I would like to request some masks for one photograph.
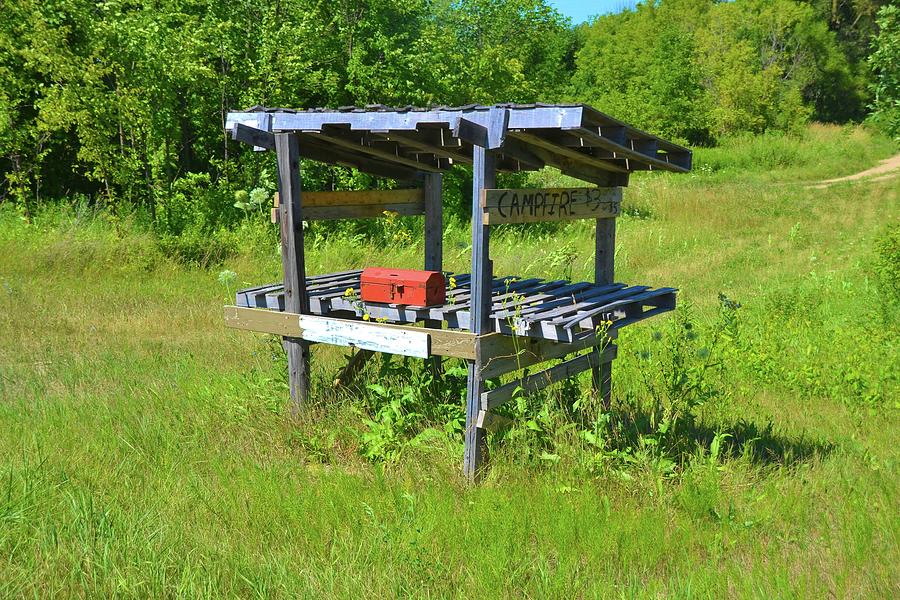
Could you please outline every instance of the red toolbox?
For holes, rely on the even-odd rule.
[[[361,274],[360,287],[361,301],[399,304],[417,306],[431,306],[444,304],[446,296],[445,281],[443,274],[437,271],[407,270],[380,268],[365,268]]]

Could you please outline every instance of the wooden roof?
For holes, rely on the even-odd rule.
[[[302,157],[329,163],[351,166],[374,175],[404,180],[414,179],[422,171],[441,172],[459,163],[471,163],[473,145],[483,146],[498,153],[498,169],[506,171],[536,170],[551,165],[574,177],[604,186],[627,185],[629,172],[640,170],[687,172],[691,167],[691,150],[641,131],[584,104],[499,104],[490,106],[475,105],[428,108],[371,106],[297,110],[256,106],[246,110],[228,113],[226,128],[235,139],[263,148],[274,148],[274,133],[294,132],[299,136]]]

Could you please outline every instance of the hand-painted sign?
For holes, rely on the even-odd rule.
[[[363,349],[422,358],[427,358],[430,354],[430,341],[429,334],[423,330],[423,332],[394,329],[373,324],[341,320],[310,315],[299,315],[299,322],[302,339],[317,342],[346,346],[352,346]]]
[[[490,225],[509,223],[522,223],[592,218],[612,218],[619,215],[622,195],[621,188],[564,188],[542,189],[487,189],[483,191],[481,203],[484,211],[484,223]]]

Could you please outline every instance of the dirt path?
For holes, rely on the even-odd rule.
[[[900,153],[892,157],[880,161],[878,165],[869,169],[848,176],[820,181],[810,186],[817,189],[825,188],[833,184],[871,178],[869,181],[883,181],[900,175]]]

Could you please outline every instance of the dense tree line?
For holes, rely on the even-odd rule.
[[[230,207],[234,189],[250,188],[269,177],[260,158],[236,152],[221,128],[226,111],[256,104],[299,107],[377,103],[407,105],[583,100],[646,129],[690,143],[711,143],[732,133],[795,129],[811,119],[835,121],[862,120],[872,108],[889,124],[897,122],[896,8],[886,7],[878,17],[883,0],[740,0],[724,3],[708,0],[658,0],[575,28],[543,0],[121,0],[6,0],[0,21],[0,199],[28,205],[73,194],[143,207],[152,222],[174,230],[172,202],[203,192],[213,220],[216,206]]]

